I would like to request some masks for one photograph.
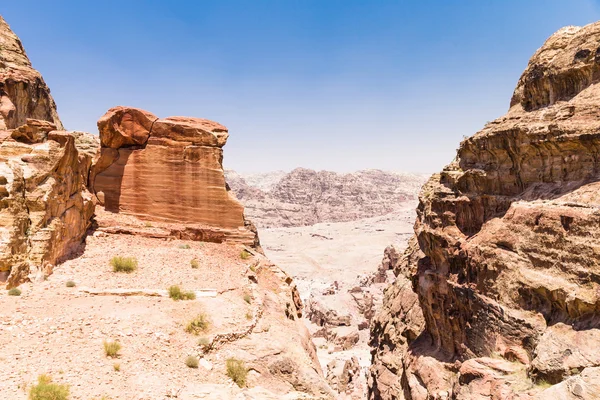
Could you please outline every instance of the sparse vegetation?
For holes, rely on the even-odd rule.
[[[198,340],[198,345],[202,347],[207,347],[210,345],[210,341],[208,337],[204,336]]]
[[[180,249],[189,249],[192,247],[188,244],[181,244],[177,247]]]
[[[186,325],[185,331],[191,334],[198,335],[208,330],[210,324],[207,317],[205,313],[200,313],[192,320]]]
[[[188,356],[185,361],[185,364],[190,368],[198,368],[199,362],[197,357],[193,356]]]
[[[130,273],[136,270],[138,265],[137,259],[133,257],[126,257],[116,256],[111,259],[110,263],[113,268],[113,272],[121,272]]]
[[[146,222],[145,224],[146,225],[144,226],[149,228],[154,226],[149,222]]]
[[[195,258],[190,261],[191,268],[196,269],[198,269],[200,265],[199,266],[199,261]]]
[[[113,366],[114,371],[119,372],[121,368],[119,363],[114,363]]]
[[[245,293],[243,297],[244,301],[249,304],[250,304],[252,299],[250,295],[251,294]]]
[[[544,389],[546,389],[552,386],[553,385],[546,380],[544,379],[539,379],[535,381],[535,385],[539,388]]]
[[[243,260],[250,258],[251,254],[249,252],[244,249],[245,250],[242,250],[240,254],[240,258]]]
[[[251,264],[250,269],[253,273],[256,273],[257,270],[256,265],[252,265]]]
[[[105,353],[107,357],[115,358],[119,356],[119,352],[121,349],[121,345],[119,342],[113,341],[112,342],[104,341],[104,347]]]
[[[192,291],[187,291],[183,292],[179,286],[175,285],[169,287],[168,291],[169,295],[170,298],[176,301],[181,300],[192,300],[196,299],[196,294]]]
[[[247,370],[243,361],[234,358],[230,358],[226,360],[227,376],[233,380],[240,388],[246,386],[246,381],[248,370]]]
[[[20,289],[15,287],[8,290],[8,295],[11,296],[20,296],[22,292],[21,291]]]
[[[75,282],[70,280],[71,281],[67,281],[66,283],[66,287],[71,288],[76,286],[76,283]]]
[[[251,320],[252,318],[252,314],[249,312],[247,312],[246,315],[245,314],[247,320]]]
[[[30,390],[29,395],[29,400],[67,400],[70,394],[70,390],[68,385],[63,385],[52,383],[52,380],[50,376],[43,374],[38,377],[37,384],[33,385]]]

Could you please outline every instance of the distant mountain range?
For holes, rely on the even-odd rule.
[[[428,175],[391,172],[376,170],[364,170],[345,174],[328,171],[318,171],[302,168],[297,168],[290,172],[279,171],[257,174],[242,174],[226,169],[225,174],[228,185],[245,207],[247,217],[261,228],[304,226],[322,222],[342,222],[384,215],[406,206],[407,201],[415,203],[421,186],[427,180]]]

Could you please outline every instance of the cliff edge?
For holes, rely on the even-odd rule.
[[[373,363],[370,380],[370,399],[567,399],[600,397],[600,356],[596,349],[600,332],[600,195],[600,106],[600,22],[585,27],[565,27],[550,37],[530,60],[515,89],[508,113],[461,143],[456,159],[438,174],[433,175],[421,191],[414,237],[403,258],[394,269],[398,280],[387,290],[384,305],[372,327]]]

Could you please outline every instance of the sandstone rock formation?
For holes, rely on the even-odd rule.
[[[398,210],[404,205],[415,201],[418,190],[426,178],[424,175],[388,172],[377,170],[367,170],[344,174],[327,171],[315,171],[303,168],[298,168],[286,174],[274,173],[247,175],[238,174],[234,171],[226,171],[226,179],[233,192],[244,205],[249,218],[262,228],[306,226],[322,222],[344,222],[384,215]]]
[[[0,16],[0,233],[0,282],[6,282],[9,287],[16,285],[28,279],[38,279],[51,272],[53,265],[78,247],[90,223],[90,219],[94,211],[94,201],[86,188],[89,168],[98,143],[91,135],[75,132],[64,132],[52,97],[40,74],[32,67],[19,40]]]
[[[515,90],[508,113],[461,143],[456,160],[429,180],[421,192],[414,238],[397,270],[398,280],[386,292],[385,303],[372,329],[373,361],[369,394],[371,399],[572,399],[599,397],[597,343],[600,325],[600,239],[599,220],[600,122],[598,111],[600,103],[600,22],[583,27],[567,27],[552,35],[532,57]]]
[[[55,103],[40,73],[33,68],[18,37],[12,31],[4,19],[0,15],[0,130],[13,129],[26,124],[28,118],[47,121],[54,124],[56,129],[63,130],[62,125],[57,113]]]
[[[258,246],[257,235],[252,225],[244,219],[244,207],[227,191],[222,167],[223,149],[228,137],[227,129],[218,123],[198,118],[172,117],[161,119],[148,112],[134,108],[116,107],[108,111],[98,122],[101,143],[100,156],[94,164],[90,177],[90,186],[107,212],[130,215],[146,221],[177,225],[174,230],[180,229],[179,237],[187,237],[199,240],[218,242],[233,241]]]

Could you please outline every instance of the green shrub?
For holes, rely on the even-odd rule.
[[[196,269],[198,269],[200,265],[199,266],[199,261],[196,259],[192,259],[190,262],[191,268]]]
[[[210,346],[210,342],[211,343],[208,337],[204,336],[198,340],[198,345],[202,347],[206,347]]]
[[[121,272],[130,273],[136,270],[138,265],[137,259],[133,257],[126,257],[116,256],[111,259],[110,263],[113,268],[113,272]]]
[[[20,289],[15,287],[8,290],[8,295],[11,296],[20,296],[22,292],[21,291]]]
[[[68,385],[61,385],[52,383],[51,377],[45,374],[38,377],[37,384],[32,386],[30,390],[29,396],[29,400],[67,400],[70,394],[70,390]]]
[[[199,362],[196,356],[188,356],[185,361],[185,364],[190,368],[198,368]]]
[[[181,244],[177,247],[180,249],[189,249],[192,247],[188,244]]]
[[[76,283],[73,281],[67,281],[66,283],[66,287],[71,288],[76,286]]]
[[[245,314],[247,320],[251,320],[253,316],[252,315],[249,311],[247,314],[246,312],[246,316]]]
[[[198,335],[208,330],[210,324],[207,317],[204,313],[200,313],[192,320],[186,325],[185,331],[191,334]]]
[[[251,298],[250,294],[246,293],[245,293],[243,297],[244,301],[249,304],[251,303]]]
[[[240,258],[243,260],[245,260],[249,258],[250,258],[251,254],[247,251],[246,250],[242,250],[240,254]]]
[[[119,372],[121,368],[119,363],[114,363],[113,366],[114,371]]]
[[[189,291],[183,292],[179,286],[175,285],[168,287],[168,289],[169,297],[174,300],[176,301],[181,300],[192,300],[196,299],[196,295],[193,291]]]
[[[240,388],[246,386],[246,381],[248,370],[247,370],[243,361],[234,358],[230,358],[226,360],[227,376],[231,378]]]
[[[115,358],[119,356],[119,352],[121,348],[121,344],[118,342],[114,341],[112,342],[104,341],[104,347],[105,353],[107,357]]]

